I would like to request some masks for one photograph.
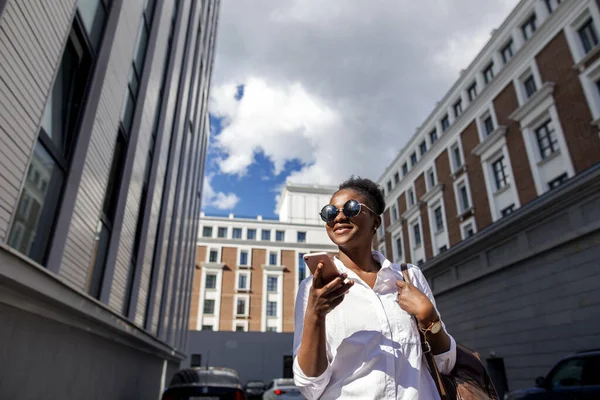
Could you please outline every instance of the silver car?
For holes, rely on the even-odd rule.
[[[281,378],[279,379],[275,379],[269,383],[265,390],[263,394],[263,400],[299,400],[304,399],[299,390],[295,385],[293,379]]]

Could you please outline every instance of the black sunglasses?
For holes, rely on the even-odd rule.
[[[334,205],[330,204],[323,207],[320,213],[320,216],[323,221],[328,223],[333,222],[339,213],[341,211],[346,217],[350,218],[355,217],[361,212],[361,208],[363,207],[370,211],[375,215],[377,215],[374,211],[364,204],[357,201],[358,200],[351,199],[346,202],[341,209],[337,209]]]

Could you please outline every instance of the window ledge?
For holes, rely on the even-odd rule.
[[[238,265],[238,269],[249,270],[253,267],[250,265]]]
[[[445,229],[439,229],[441,230],[437,230],[434,234],[436,236],[438,236],[444,233],[445,231]]]
[[[414,215],[418,213],[420,208],[419,206],[419,202],[416,203],[409,207],[409,209],[404,212],[401,217],[402,220],[410,220]]]
[[[201,263],[201,266],[208,270],[222,270],[225,266],[227,264],[220,262],[205,262]]]
[[[473,214],[474,214],[474,209],[473,205],[458,215],[457,218],[462,222]]]
[[[509,190],[512,184],[508,183],[501,188],[497,190],[492,194],[495,196],[497,196]]]
[[[249,315],[246,315],[236,314],[236,319],[244,320],[249,319]]]
[[[573,65],[573,69],[580,71],[578,72],[583,72],[586,68],[586,64],[592,59],[599,53],[600,53],[600,44],[598,44],[587,53],[580,61]]]
[[[417,249],[421,248],[422,245],[420,244],[418,245],[413,246],[413,250],[417,250]]]
[[[523,118],[527,115],[537,106],[542,103],[545,99],[553,94],[555,83],[551,82],[545,82],[539,90],[528,99],[525,103],[512,113],[509,115],[509,119],[520,122]]]
[[[467,171],[467,167],[465,163],[463,163],[460,167],[454,170],[451,174],[452,179],[455,180],[459,177],[460,174]]]
[[[440,194],[443,190],[444,185],[441,183],[439,183],[430,189],[422,196],[421,201],[427,203],[433,199],[436,195]]]
[[[251,291],[250,288],[236,288],[236,290],[237,292],[248,293]]]
[[[262,267],[264,270],[268,271],[283,272],[285,266],[281,265],[271,265],[263,264]]]
[[[391,233],[395,230],[400,226],[401,226],[403,220],[402,217],[401,217],[392,222],[390,226],[386,228],[386,232]],[[385,235],[384,234],[383,239],[385,239]]]
[[[541,167],[548,163],[554,159],[560,156],[562,150],[558,149],[557,150],[547,157],[538,161],[537,165],[540,167]]]
[[[506,135],[507,130],[506,126],[498,126],[495,130],[480,143],[472,150],[472,154],[481,157],[483,153],[490,149],[495,143]]]

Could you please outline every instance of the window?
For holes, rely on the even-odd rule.
[[[277,253],[275,252],[270,252],[269,257],[269,265],[278,265],[278,260]]]
[[[458,118],[462,113],[462,99],[459,99],[453,106],[453,107],[455,118]]]
[[[298,253],[298,281],[299,285],[306,277],[306,265],[303,258],[305,254],[306,253]]]
[[[487,116],[484,121],[484,127],[486,135],[487,136],[491,135],[494,131],[494,124],[491,116]]]
[[[454,170],[457,170],[461,168],[463,164],[460,149],[458,143],[456,143],[451,147],[451,151],[452,157]]]
[[[433,167],[429,169],[427,173],[427,177],[429,186],[429,189],[433,188],[436,184],[435,175],[433,168]]]
[[[391,206],[392,216],[392,222],[394,222],[398,220],[398,213],[396,205],[395,204]]]
[[[558,142],[556,138],[555,132],[552,126],[551,120],[549,119],[536,129],[535,133],[542,160],[545,159],[554,153],[558,150]]]
[[[423,259],[419,259],[417,262],[417,266],[421,267],[419,266],[423,265],[424,262]]]
[[[561,1],[562,0],[545,0],[546,5],[549,13],[552,14],[553,11],[560,5]]]
[[[404,175],[405,177],[408,172],[408,166],[406,162],[402,165],[402,167],[403,177]]]
[[[100,44],[105,23],[107,19],[110,0],[84,0],[86,1],[78,0],[78,12],[83,26],[86,31],[94,50],[97,51]]]
[[[218,238],[226,238],[227,236],[227,227],[218,227]]]
[[[395,241],[396,252],[398,259],[402,259],[401,258],[403,254],[402,249],[402,239],[401,237],[397,237]]]
[[[242,290],[246,290],[249,288],[248,285],[248,275],[244,273],[240,273],[238,276],[238,289]]]
[[[442,232],[444,229],[444,224],[442,211],[441,206],[437,206],[434,211],[436,227],[436,233],[438,232]]]
[[[419,223],[417,223],[413,225],[413,230],[414,246],[415,248],[421,246],[421,236]]]
[[[392,182],[390,181],[387,182],[387,187],[388,193],[392,191]]]
[[[492,167],[496,188],[498,191],[508,185],[508,178],[506,172],[506,167],[504,163],[504,156],[502,156],[492,163]]]
[[[554,179],[549,182],[548,183],[549,189],[553,189],[559,186],[563,183],[568,179],[568,177],[567,173],[563,173],[563,174]]]
[[[192,354],[191,357],[191,361],[190,365],[192,368],[195,367],[200,367],[201,365],[201,354]]]
[[[212,237],[213,228],[210,226],[207,226],[203,227],[203,237],[208,237],[208,238]]]
[[[276,276],[268,276],[267,279],[267,292],[274,293],[276,293],[278,290],[278,277]]]
[[[503,60],[504,64],[508,63],[508,62],[513,56],[513,41],[512,39],[502,48],[501,53]]]
[[[245,327],[242,325],[236,325],[235,330],[237,332],[243,332],[245,331]]]
[[[469,87],[468,89],[468,93],[469,101],[474,101],[477,96],[477,82],[473,82]]]
[[[560,363],[553,372],[549,380],[552,387],[559,387],[580,386],[584,384],[584,366],[585,358],[571,358],[573,359],[568,359]],[[587,375],[591,377],[597,374],[590,371]]]
[[[411,206],[415,204],[415,198],[413,189],[412,188],[408,190],[408,196],[409,206]]]
[[[411,163],[411,167],[414,167],[417,163],[417,157],[416,153],[412,153],[410,157]]]
[[[216,285],[217,277],[215,274],[207,274],[206,277],[205,285],[205,289],[216,289]]]
[[[474,234],[474,232],[473,223],[469,222],[463,226],[463,238],[467,238],[473,236]]]
[[[484,80],[486,84],[488,84],[492,81],[494,76],[494,72],[493,69],[494,65],[493,61],[489,63],[483,71]]]
[[[439,248],[439,253],[443,253],[443,252],[447,251],[447,245],[444,245]]]
[[[255,240],[256,238],[256,229],[247,229],[247,240]]]
[[[431,145],[437,141],[438,137],[437,133],[437,129],[433,129],[429,134],[430,140]]]
[[[271,301],[267,301],[267,316],[273,317],[277,316],[277,302]],[[273,328],[275,329],[270,331],[276,331],[276,328]]]
[[[537,90],[537,88],[534,77],[532,74],[525,79],[523,83],[525,90],[527,98],[530,98]]]
[[[397,171],[394,175],[394,183],[397,184],[398,184],[400,180],[399,174]]]
[[[461,210],[459,211],[464,212],[470,208],[470,203],[469,199],[465,182],[463,182],[459,184],[458,189],[459,198]]]
[[[265,230],[263,229],[261,233],[261,239],[264,241],[270,241],[271,233],[271,231],[269,230]]]
[[[285,239],[285,231],[278,231],[280,230],[276,231],[276,241],[284,241]]]
[[[269,326],[266,331],[269,332],[277,332],[277,327]],[[275,316],[275,315],[276,314],[272,315]]]
[[[501,216],[503,217],[507,216],[512,213],[513,213],[515,208],[515,204],[511,204],[511,205],[501,210]]]
[[[203,313],[211,315],[214,314],[215,300],[211,299],[205,299],[204,302]]]
[[[420,143],[419,148],[421,157],[422,156],[427,152],[427,144],[425,140],[424,140]]]
[[[201,330],[206,331],[211,331],[213,330],[213,326],[211,325],[202,325]]]
[[[209,262],[217,262],[218,260],[218,251],[213,249],[211,249],[209,253]]]
[[[235,239],[241,239],[242,237],[242,229],[240,228],[233,228],[232,233],[232,238]]]
[[[28,208],[28,215],[16,215],[9,238],[9,243],[17,245],[15,249],[41,264],[45,264],[45,257],[51,241],[56,216],[59,212],[64,183],[69,171],[73,147],[76,140],[81,107],[85,100],[87,82],[91,73],[92,51],[86,45],[85,34],[74,27],[70,34],[45,108],[37,141],[17,209],[22,209],[21,203],[32,199],[32,206]],[[111,226],[106,234],[110,237]]]
[[[238,298],[237,300],[236,311],[236,315],[246,315],[246,299],[242,298]]]
[[[586,54],[592,50],[598,43],[598,37],[596,31],[594,27],[592,18],[590,18],[579,28],[578,32],[584,51]]]
[[[248,252],[247,250],[243,250],[241,251],[240,252],[240,265],[244,266],[248,265]]]
[[[306,241],[306,232],[304,231],[298,231],[297,234],[297,242],[300,243],[305,243]]]
[[[449,129],[450,125],[449,117],[447,114],[441,119],[442,132],[446,132]]]
[[[536,30],[536,15],[534,14],[521,26],[522,34],[523,32],[523,37],[525,40],[529,40],[532,36]]]

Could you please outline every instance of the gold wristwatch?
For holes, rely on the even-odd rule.
[[[435,335],[436,334],[440,332],[442,328],[442,324],[440,318],[438,317],[426,328],[422,328],[419,326],[418,328],[423,334],[427,334],[427,332],[430,332]]]

